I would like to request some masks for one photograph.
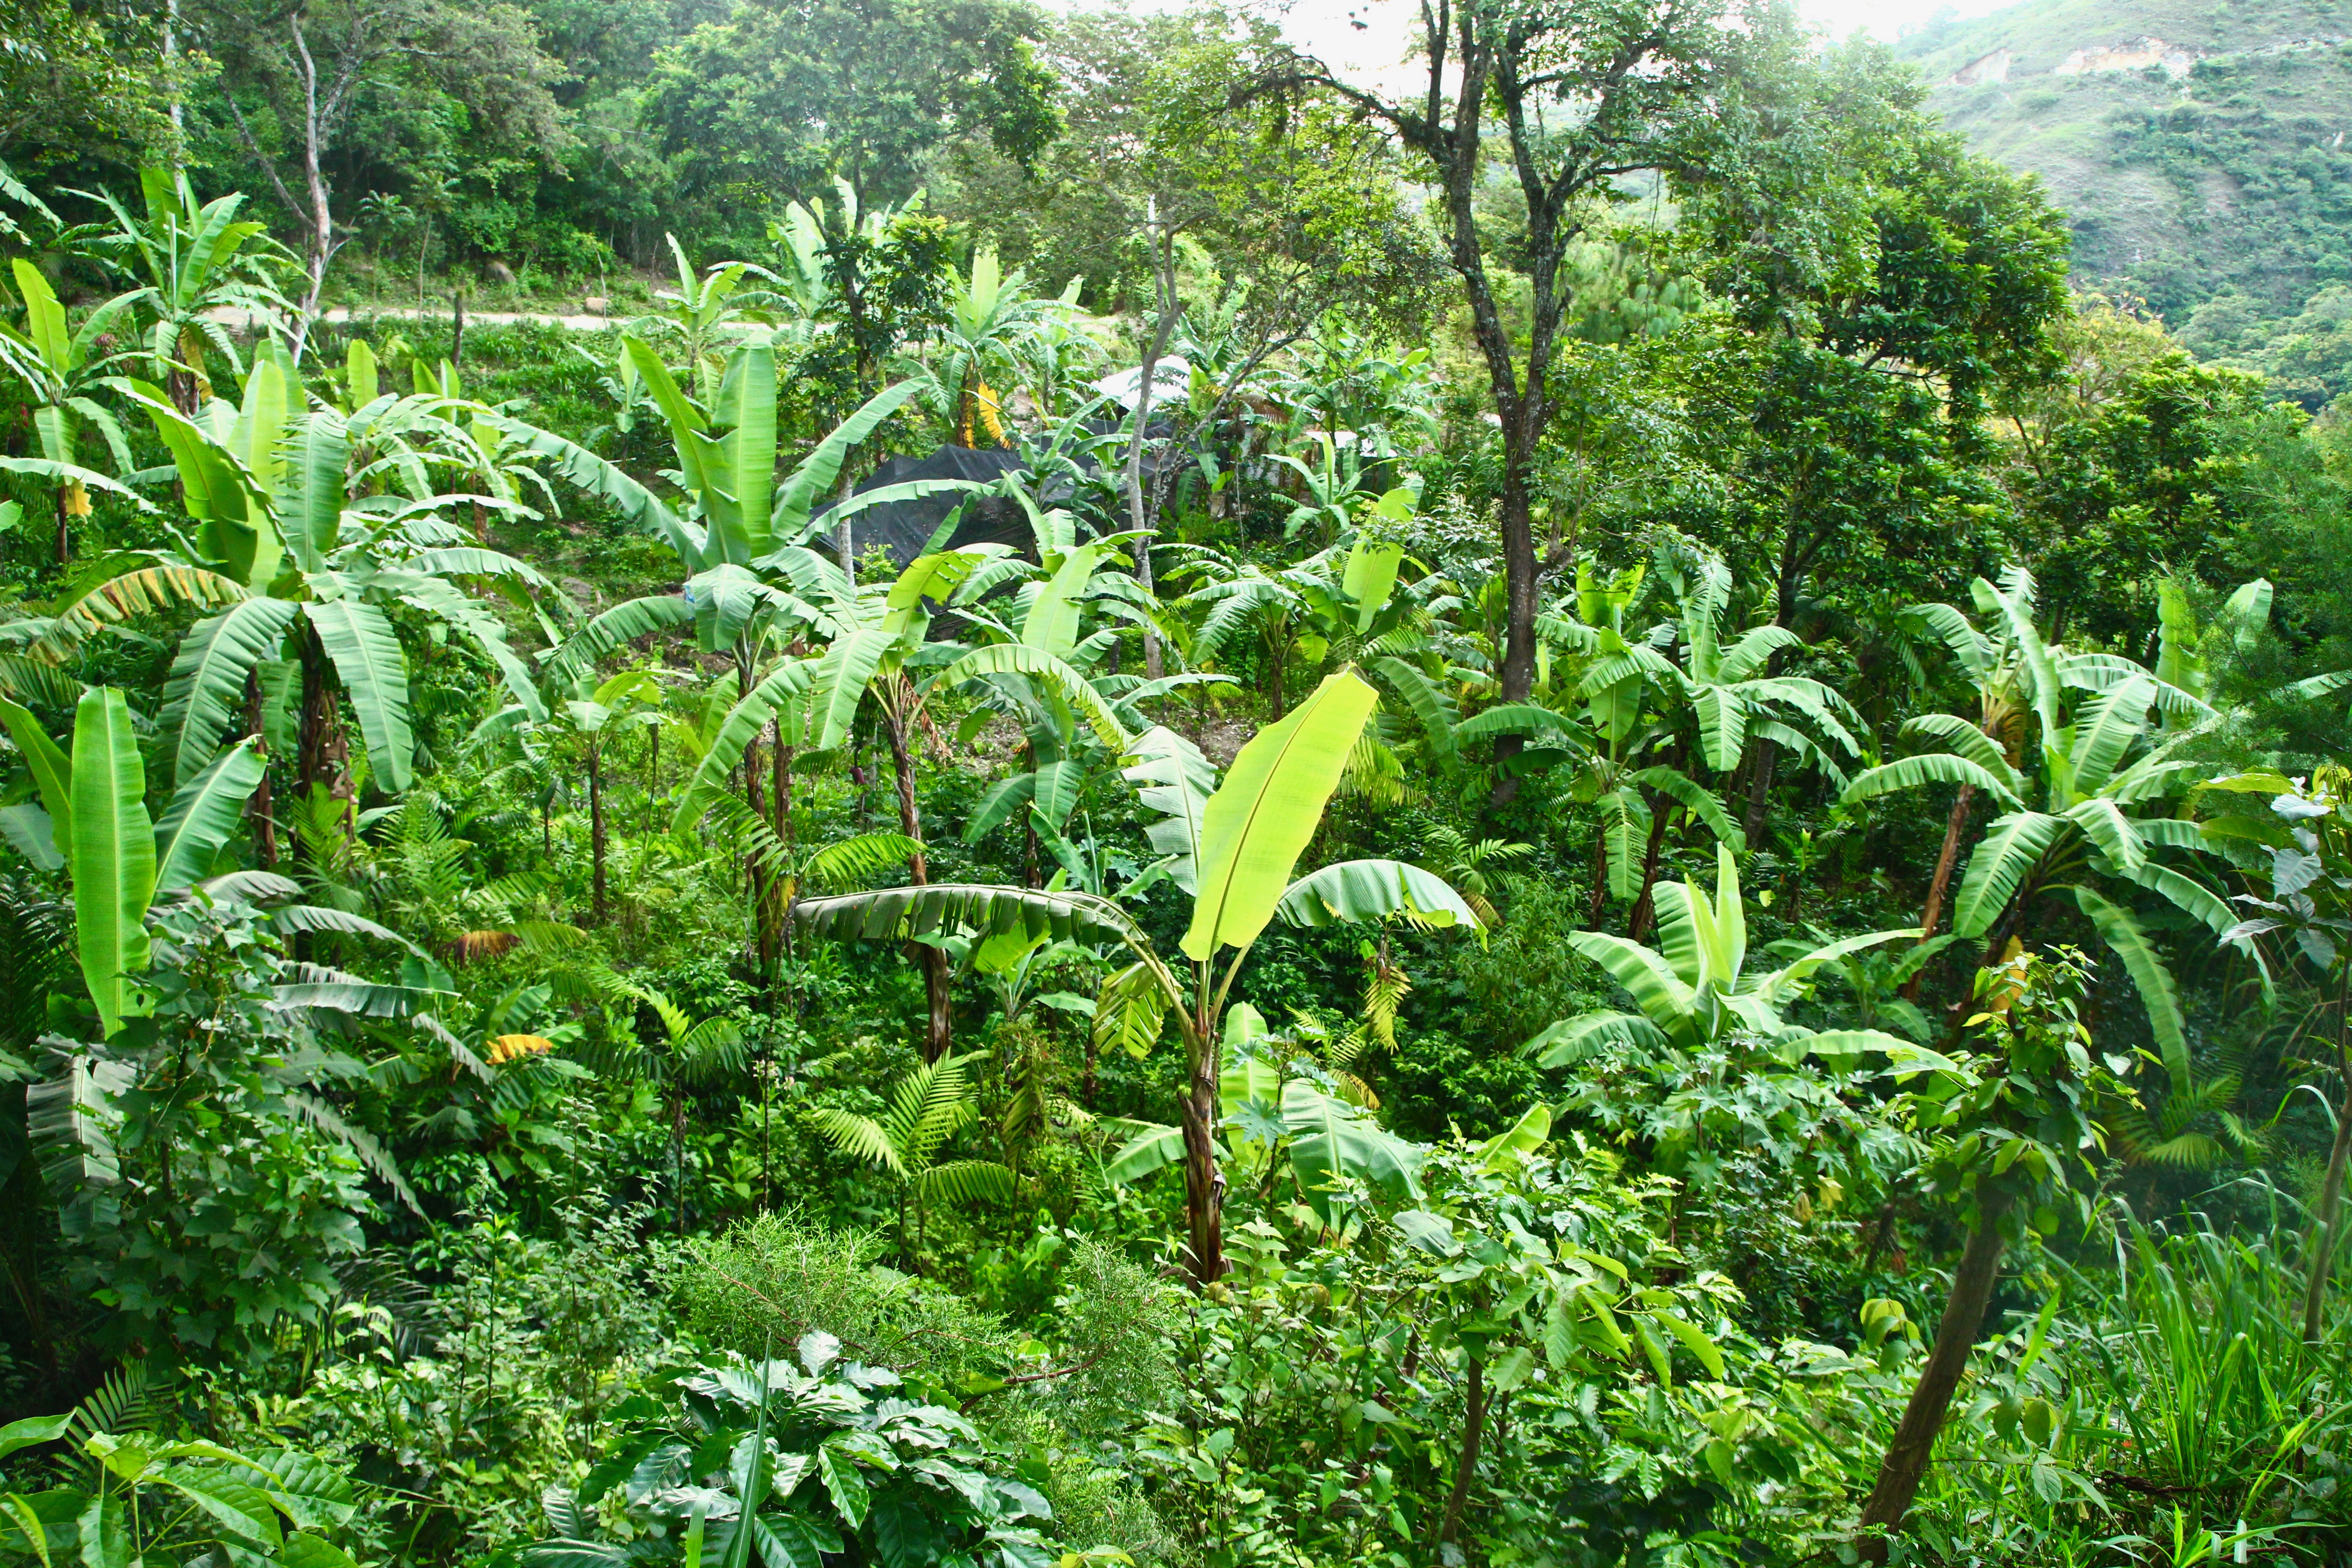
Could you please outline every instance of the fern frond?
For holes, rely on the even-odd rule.
[[[904,1178],[908,1173],[898,1150],[883,1126],[871,1119],[834,1108],[820,1108],[807,1111],[805,1120],[838,1152],[874,1163]]]

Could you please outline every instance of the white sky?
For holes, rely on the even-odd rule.
[[[1265,0],[1269,9],[1286,14],[1286,30],[1297,43],[1349,75],[1381,77],[1396,70],[1418,16],[1417,0]],[[1863,27],[1891,42],[1903,29],[1921,26],[1944,5],[1949,3],[1964,16],[1978,16],[2003,7],[2015,0],[1798,0],[1804,19],[1841,37]]]

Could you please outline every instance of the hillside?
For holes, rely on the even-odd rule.
[[[1898,46],[1935,84],[1934,107],[1979,151],[2042,174],[2075,222],[2077,274],[2086,286],[2141,296],[2200,353],[2263,372],[2280,391],[2316,407],[2352,386],[2352,2],[2320,0],[2029,0],[1989,17],[1934,26]]]

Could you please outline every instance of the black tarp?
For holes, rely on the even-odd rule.
[[[990,543],[1003,543],[1034,559],[1036,546],[1024,511],[1016,500],[950,490],[928,497],[880,503],[851,514],[852,548],[860,557],[879,543],[901,569],[920,554],[952,511],[963,510],[950,536],[940,542],[940,549]],[[855,495],[889,485],[926,479],[964,479],[990,485],[1026,465],[1019,451],[949,447],[921,458],[899,456],[887,459],[852,490]],[[830,508],[817,521],[823,531],[817,542],[830,548],[837,539]]]

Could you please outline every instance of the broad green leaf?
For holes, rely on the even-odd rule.
[[[306,1533],[297,1533],[285,1538],[278,1547],[276,1560],[280,1568],[359,1568],[353,1559],[340,1547],[320,1536]]]
[[[50,738],[31,711],[11,700],[0,697],[0,721],[5,723],[28,767],[52,825],[53,840],[59,854],[69,857],[72,850],[72,770],[68,754]]]
[[[1552,1119],[1549,1108],[1539,1102],[1530,1108],[1509,1128],[1485,1142],[1480,1147],[1481,1163],[1489,1170],[1503,1170],[1516,1158],[1538,1152],[1549,1137]]]
[[[1276,910],[1287,924],[1309,928],[1398,917],[1414,925],[1440,928],[1463,926],[1484,934],[1483,925],[1472,909],[1444,879],[1421,868],[1392,859],[1365,859],[1335,863],[1302,877],[1284,890]]]
[[[1648,1021],[1671,1037],[1686,1037],[1693,1028],[1696,999],[1690,986],[1678,976],[1666,960],[1651,949],[1607,932],[1580,931],[1570,934],[1569,944],[1576,951],[1600,963],[1633,997]]]
[[[1196,894],[1202,816],[1217,784],[1216,771],[1190,739],[1165,726],[1156,726],[1139,736],[1128,752],[1122,776],[1136,788],[1139,804],[1158,816],[1144,828],[1149,844],[1167,863],[1169,879],[1186,894]]]
[[[128,976],[146,969],[151,952],[143,921],[156,884],[154,829],[144,805],[144,772],[124,694],[101,687],[87,692],[78,706],[72,766],[72,837],[68,859],[74,889],[77,946],[83,975],[108,1037],[119,1030],[129,1002]]]
[[[285,517],[289,542],[306,569],[320,569],[338,544],[345,497],[345,471],[349,458],[349,443],[344,419],[332,410],[320,409],[303,416],[293,437]],[[363,345],[354,339],[354,351]]]
[[[1222,945],[1247,949],[1273,917],[1298,857],[1313,836],[1354,744],[1378,700],[1373,689],[1351,668],[1332,674],[1289,715],[1262,731],[1241,749],[1223,784],[1204,806],[1199,893],[1182,951],[1196,961],[1207,961]]]
[[[357,713],[369,761],[380,784],[389,794],[406,792],[415,744],[408,712],[408,684],[404,658],[391,621],[373,605],[347,598],[307,603],[303,606]]]
[[[167,892],[188,886],[211,871],[214,856],[235,832],[246,805],[262,778],[267,767],[248,738],[224,751],[210,765],[181,784],[155,833],[155,891]]]
[[[173,778],[183,781],[205,766],[246,702],[246,680],[261,660],[271,656],[299,611],[296,603],[257,596],[245,600],[194,625],[183,638],[164,686],[160,725],[173,738]]]
[[[1360,636],[1367,632],[1393,593],[1403,554],[1402,546],[1360,539],[1349,554],[1342,574],[1342,592],[1356,608],[1356,632]]]
[[[1697,1326],[1661,1308],[1648,1313],[1650,1321],[1665,1329],[1695,1357],[1712,1377],[1720,1382],[1727,1377],[1726,1364],[1719,1347],[1707,1334]]]
[[[57,1440],[65,1435],[72,1418],[70,1413],[63,1415],[21,1419],[0,1427],[0,1458],[26,1447]]]
[[[806,526],[817,501],[829,495],[851,449],[866,440],[920,389],[921,382],[910,377],[877,395],[835,430],[794,469],[776,496],[772,511],[772,536],[785,542],[796,540]]]
[[[943,669],[937,680],[942,687],[984,675],[1018,674],[1046,680],[1084,716],[1099,743],[1115,753],[1132,750],[1132,742],[1108,702],[1084,675],[1064,660],[1019,642],[983,646]]]
[[[1393,1135],[1346,1103],[1324,1094],[1304,1079],[1292,1079],[1284,1085],[1281,1112],[1291,1136],[1290,1157],[1310,1205],[1328,1217],[1330,1194],[1320,1189],[1337,1175],[1355,1176],[1392,1197],[1421,1195],[1418,1173],[1423,1152],[1419,1147]]]
[[[814,683],[818,668],[817,660],[795,659],[781,664],[730,709],[715,735],[709,738],[696,772],[682,793],[670,825],[672,833],[688,831],[708,813],[713,803],[729,790],[730,778],[752,740],[773,720],[805,699]],[[799,726],[787,724],[787,730],[796,735]]]
[[[1084,596],[1101,559],[1111,547],[1099,543],[1088,543],[1069,551],[1051,578],[1040,587],[1022,622],[1020,640],[1025,645],[1062,659],[1068,658],[1076,643]]]
[[[2193,1080],[2190,1052],[2173,977],[2150,939],[2128,910],[2116,905],[2088,887],[2074,888],[2075,902],[2124,966],[2140,994],[2173,1089],[2181,1089]]]
[[[1850,805],[1885,795],[1924,788],[1933,784],[1970,786],[2010,805],[2018,805],[2018,796],[2007,782],[1988,771],[1978,763],[1952,753],[1930,752],[1916,754],[1857,773],[1840,796],[1840,805]]]
[[[2026,811],[1997,818],[1971,855],[1954,909],[1954,930],[1967,937],[1982,936],[2000,917],[2032,867],[2049,850],[2067,826],[2060,817]]]
[[[1129,1184],[1164,1167],[1181,1163],[1184,1157],[1182,1129],[1177,1126],[1154,1125],[1144,1128],[1121,1145],[1108,1160],[1103,1170],[1107,1179],[1116,1184]]]
[[[243,1542],[275,1546],[281,1535],[277,1510],[266,1493],[247,1480],[221,1468],[172,1465],[152,1478],[193,1502],[212,1519],[224,1532]]]
[[[747,562],[765,553],[772,548],[770,510],[777,454],[777,377],[773,348],[766,342],[745,342],[730,365],[723,405],[731,426],[720,441],[732,506],[717,515],[727,516],[731,525],[728,559]]]

